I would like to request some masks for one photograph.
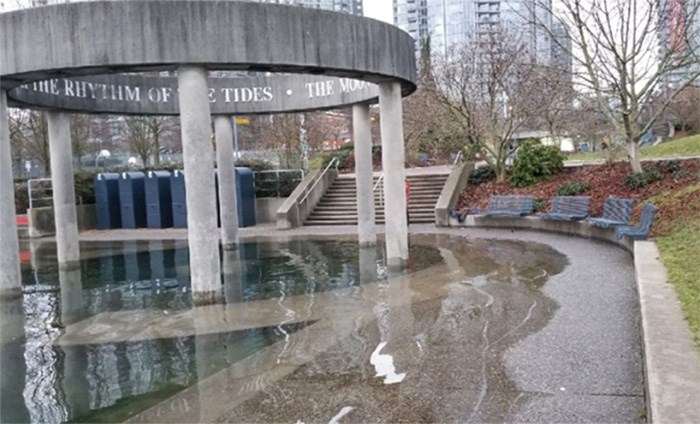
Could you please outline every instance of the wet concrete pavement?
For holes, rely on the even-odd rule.
[[[64,343],[77,343],[147,337],[212,332],[310,320],[308,327],[204,380],[132,419],[136,422],[384,422],[642,422],[644,400],[637,296],[635,292],[632,258],[627,252],[611,245],[573,237],[537,233],[478,229],[444,229],[411,225],[412,241],[438,245],[444,262],[426,270],[342,290],[288,298],[195,309],[177,317],[152,317],[139,327],[121,324],[115,315],[103,315],[65,329]],[[356,228],[306,228],[283,233],[283,237],[345,233],[352,234]],[[243,231],[244,238],[271,235],[270,228]],[[83,234],[93,240],[119,237],[113,234]],[[90,328],[101,328],[100,335],[83,332]],[[485,239],[517,240],[494,244]],[[181,238],[182,232],[171,232],[171,238]]]

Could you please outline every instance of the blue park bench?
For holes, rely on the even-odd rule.
[[[489,207],[483,214],[484,216],[493,217],[521,217],[531,214],[533,210],[533,196],[526,196],[512,195],[508,196],[494,195],[490,197]]]
[[[634,201],[631,199],[616,198],[610,197],[605,200],[603,211],[603,215],[600,217],[586,219],[586,222],[597,227],[608,228],[621,225],[627,225],[630,220]]]
[[[549,213],[540,213],[536,215],[543,219],[571,221],[584,219],[588,216],[588,212],[590,200],[590,196],[554,196],[552,202],[552,206]]]
[[[625,225],[616,227],[616,236],[618,240],[622,239],[625,235],[635,240],[645,240],[650,233],[654,217],[657,210],[657,207],[651,204],[645,204],[642,209],[642,211],[639,224],[635,226],[631,226]]]

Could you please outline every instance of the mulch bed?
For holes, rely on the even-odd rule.
[[[645,199],[666,192],[676,192],[692,184],[700,183],[700,159],[674,161],[680,169],[672,172],[673,167],[669,160],[643,164],[644,169],[655,169],[662,175],[662,179],[641,188],[631,188],[625,182],[625,177],[631,173],[629,162],[618,162],[611,164],[586,166],[566,168],[548,180],[532,186],[523,188],[512,188],[508,182],[501,183],[489,181],[476,186],[468,185],[458,200],[458,209],[463,211],[469,208],[486,209],[491,195],[531,195],[538,199],[545,199],[547,203],[543,210],[549,210],[551,198],[556,195],[557,190],[564,182],[581,182],[591,184],[591,189],[581,195],[591,196],[590,216],[601,216],[604,201],[609,196],[635,199],[637,204]],[[681,196],[674,202],[661,204],[657,217],[685,215],[697,217],[700,212],[700,190],[696,190],[686,196]]]

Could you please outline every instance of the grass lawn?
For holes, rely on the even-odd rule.
[[[700,155],[700,135],[694,135],[654,146],[642,147],[641,150],[642,157],[658,157],[681,156],[693,156]],[[610,153],[604,152],[586,152],[584,153],[579,153],[569,156],[567,160],[575,161],[606,159]],[[615,156],[618,159],[625,159],[625,151],[621,149]]]
[[[670,191],[666,191],[646,200],[666,209],[667,215],[655,225],[656,241],[660,251],[661,259],[667,270],[670,282],[675,286],[685,316],[689,324],[698,351],[700,351],[700,263],[698,259],[700,255],[700,183],[696,183]]]
[[[661,255],[661,259],[667,270],[669,279],[675,287],[683,309],[684,314],[689,324],[696,347],[700,352],[700,265],[697,260],[700,256],[700,218],[692,221],[680,222],[667,234],[656,238]]]

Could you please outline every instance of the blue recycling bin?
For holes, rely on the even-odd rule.
[[[238,213],[239,227],[247,227],[256,225],[255,208],[254,174],[250,168],[236,167],[236,174],[237,205]]]
[[[122,228],[132,229],[137,228],[145,228],[147,224],[146,219],[145,180],[145,174],[142,172],[125,172],[120,174],[119,183],[119,193],[120,199]]]
[[[180,170],[175,170],[172,175],[170,183],[172,207],[173,223],[173,227],[178,228],[187,228],[187,207],[186,203],[185,176],[184,171]]]
[[[98,173],[95,178],[94,183],[96,210],[96,223],[97,229],[104,230],[121,228],[121,212],[119,192],[119,173]]]
[[[169,228],[173,226],[173,216],[171,190],[171,175],[169,171],[148,171],[146,174],[145,183],[146,219],[148,228]]]

